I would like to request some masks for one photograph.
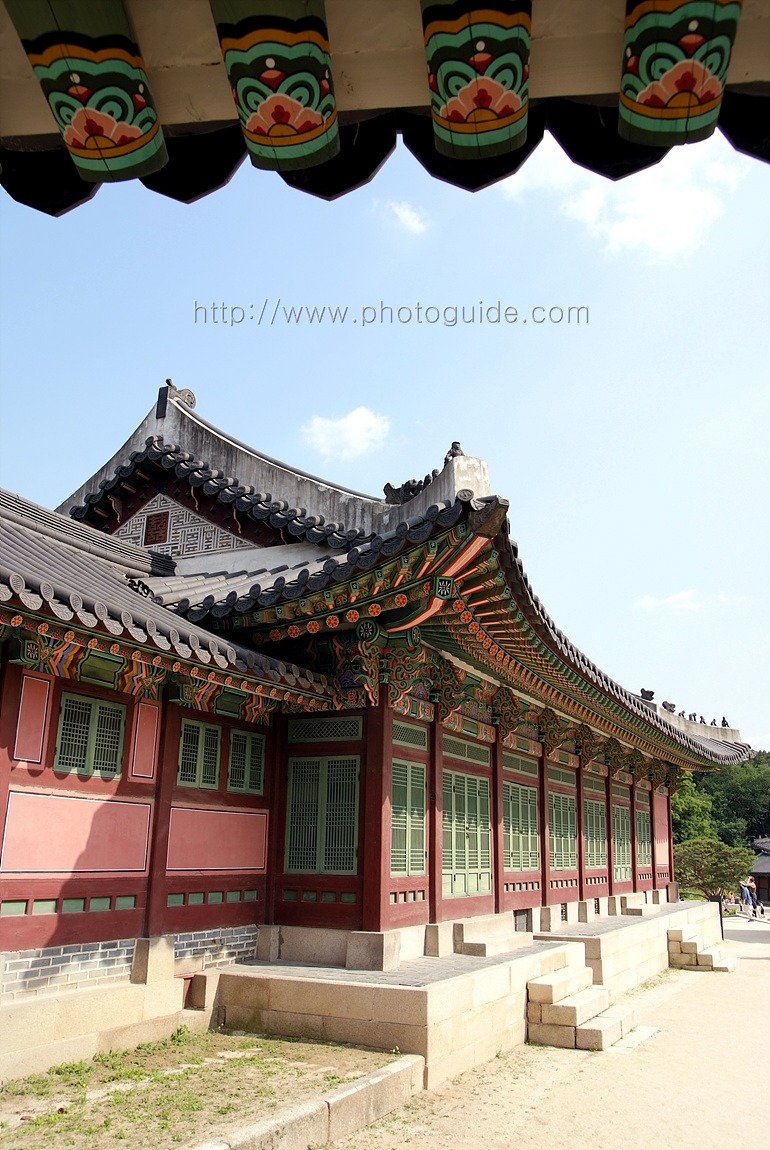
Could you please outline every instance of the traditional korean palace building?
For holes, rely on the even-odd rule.
[[[253,952],[258,928],[324,928],[344,963],[349,938],[383,937],[409,926],[412,939],[433,924],[505,911],[526,931],[538,907],[566,916],[570,905],[631,892],[663,890],[673,881],[669,799],[684,771],[740,761],[748,752],[737,731],[687,723],[618,686],[567,640],[533,593],[509,533],[506,501],[491,493],[485,464],[453,447],[442,469],[374,498],[333,485],[261,455],[208,424],[194,412],[194,396],[169,384],[161,388],[156,406],[111,460],[54,513],[5,492],[0,497],[0,923],[2,952],[34,952],[39,967],[23,972],[28,989],[67,977],[61,959],[97,951],[119,976],[136,937],[174,936],[178,952],[214,960]]]

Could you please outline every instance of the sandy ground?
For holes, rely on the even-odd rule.
[[[398,1150],[411,1146],[424,1150],[568,1150],[585,1147],[594,1150],[668,1150],[727,1150],[770,1145],[770,922],[749,922],[741,918],[726,923],[725,952],[741,958],[734,973],[667,971],[649,987],[626,998],[635,1002],[639,1024],[656,1030],[635,1048],[594,1053],[525,1046],[414,1100],[410,1106],[334,1145],[343,1150]]]

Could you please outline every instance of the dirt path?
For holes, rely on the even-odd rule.
[[[524,1046],[417,1099],[407,1108],[337,1144],[339,1150],[398,1150],[411,1146],[424,1150],[505,1150],[520,1146],[530,1150],[618,1150],[648,1150],[670,1146],[680,1150],[723,1150],[767,1145],[770,1014],[770,925],[739,920],[729,926],[725,951],[741,957],[737,970],[730,974],[669,970],[649,989],[634,996],[639,1023],[658,1030],[637,1048],[600,1054]]]

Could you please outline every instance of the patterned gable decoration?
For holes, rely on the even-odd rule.
[[[160,493],[116,530],[115,535],[139,547],[149,547],[158,552],[178,558],[182,558],[255,547],[253,543],[239,538]]]

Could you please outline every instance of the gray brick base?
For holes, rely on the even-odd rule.
[[[7,1002],[34,994],[108,984],[129,980],[134,949],[134,939],[104,941],[39,948],[0,954],[0,1002]]]
[[[175,936],[175,960],[202,958],[204,969],[208,967],[223,967],[240,959],[254,957],[258,933],[258,927],[252,924],[237,927],[221,928],[182,933]]]

